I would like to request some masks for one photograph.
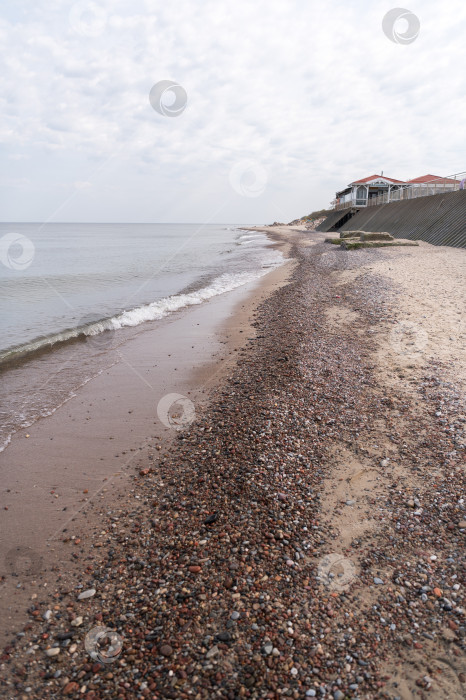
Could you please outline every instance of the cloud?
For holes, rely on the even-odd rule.
[[[8,209],[4,218],[47,218],[61,203],[60,183],[91,182],[103,195],[90,201],[75,197],[59,212],[64,219],[113,220],[131,211],[133,220],[180,220],[205,221],[220,207],[229,221],[271,220],[278,209],[286,220],[327,204],[336,190],[353,179],[381,170],[397,179],[429,172],[447,174],[466,167],[458,158],[466,142],[461,104],[465,94],[464,49],[466,10],[463,0],[452,0],[443,7],[430,0],[409,5],[421,22],[420,36],[407,47],[390,42],[382,31],[382,17],[393,6],[389,3],[301,2],[180,0],[176,3],[111,0],[72,3],[38,0],[33,7],[21,0],[6,7],[0,20],[0,90],[3,116],[0,138],[10,163],[15,162],[15,177],[30,178],[29,211]],[[152,109],[147,95],[156,82],[169,79],[182,84],[188,95],[187,109],[177,118],[166,118]],[[258,161],[268,174],[267,185],[259,198],[242,197],[230,187],[230,172],[242,161]],[[12,159],[27,156],[27,164]]]

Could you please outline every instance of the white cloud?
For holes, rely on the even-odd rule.
[[[33,7],[21,0],[7,7],[0,22],[0,91],[3,117],[0,136],[13,178],[29,178],[28,212],[15,196],[5,200],[5,219],[47,219],[63,202],[63,186],[90,181],[95,198],[85,199],[82,191],[59,210],[62,219],[115,220],[121,217],[137,220],[208,220],[220,207],[222,220],[241,221],[288,219],[329,203],[335,190],[349,181],[383,169],[386,174],[401,178],[432,172],[446,174],[466,168],[462,102],[465,93],[464,48],[466,9],[463,0],[451,0],[441,6],[431,0],[409,4],[422,23],[419,37],[407,47],[393,43],[382,33],[382,19],[392,3],[343,2],[265,1],[179,0],[175,3],[108,0],[87,3],[38,0]],[[154,112],[147,97],[153,84],[166,78],[180,83],[188,93],[188,108],[177,118],[166,118]],[[231,170],[242,161],[258,161],[267,173],[267,185],[259,197],[242,197],[231,185]]]

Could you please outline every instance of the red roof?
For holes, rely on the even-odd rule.
[[[414,183],[426,183],[434,181],[439,181],[447,183],[456,183],[457,181],[452,179],[446,178],[442,178],[442,177],[429,174],[407,181],[411,184]]]
[[[402,181],[384,176],[385,175],[373,175],[368,177],[354,181],[350,184],[355,184],[366,183],[372,180],[381,178],[387,180],[387,181],[399,184],[402,184],[406,181]]]

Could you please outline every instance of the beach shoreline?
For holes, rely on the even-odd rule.
[[[464,574],[461,569],[466,523],[462,494],[465,439],[464,360],[458,352],[464,340],[464,252],[421,244],[419,248],[343,251],[323,242],[324,235],[279,227],[258,227],[283,244],[292,263],[271,273],[224,327],[224,341],[230,340],[230,361],[205,388],[210,395],[193,423],[177,434],[175,442],[141,459],[129,493],[114,500],[111,512],[96,513],[99,526],[77,549],[89,566],[76,578],[63,576],[49,593],[43,591],[31,604],[24,634],[1,657],[8,690],[30,697],[83,696],[90,700],[107,696],[165,698],[266,698],[318,696],[407,699],[424,690],[446,699],[462,697],[466,679],[461,645],[464,638]],[[111,659],[92,660],[83,642],[84,635],[101,624],[118,633],[122,647]],[[87,600],[77,600],[79,591],[94,591]]]
[[[101,372],[74,392],[73,396],[52,413],[14,434],[10,445],[0,455],[2,474],[2,495],[0,501],[0,575],[2,579],[0,594],[0,645],[5,644],[26,620],[33,586],[52,586],[67,560],[74,576],[80,571],[80,563],[93,549],[92,534],[96,532],[104,510],[112,509],[132,486],[133,478],[158,454],[166,450],[177,436],[177,430],[162,423],[157,412],[158,402],[166,395],[187,396],[198,413],[207,402],[209,390],[220,382],[248,337],[254,333],[248,320],[259,302],[285,281],[292,261],[286,261],[259,279],[199,305],[182,310],[158,322],[149,323],[133,337],[127,337]],[[77,541],[81,552],[69,556],[69,544]],[[273,245],[286,255],[287,246],[282,240]]]

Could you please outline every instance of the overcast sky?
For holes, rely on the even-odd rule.
[[[420,20],[419,36],[401,44],[398,35],[416,31],[415,20],[398,19],[390,41],[382,29],[382,19],[397,4],[375,0],[326,0],[98,0],[89,3],[64,0],[3,0],[0,11],[1,159],[0,220],[5,221],[261,222],[286,221],[328,205],[335,192],[352,180],[382,171],[390,177],[405,179],[429,173],[447,175],[466,169],[465,97],[466,93],[466,1],[409,1],[408,9]],[[157,113],[148,99],[153,86],[168,79],[179,85],[177,117]],[[175,94],[165,92],[160,111],[168,110]]]

